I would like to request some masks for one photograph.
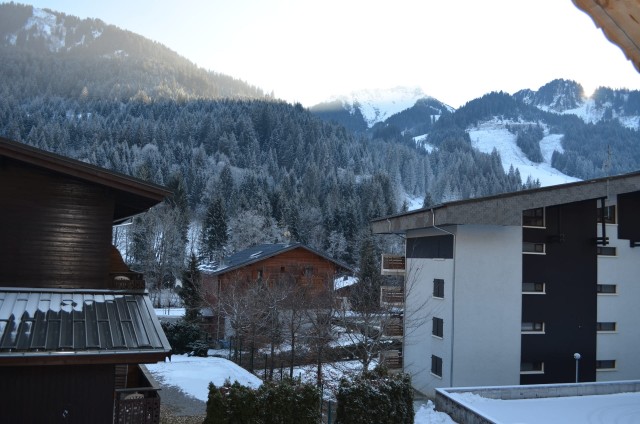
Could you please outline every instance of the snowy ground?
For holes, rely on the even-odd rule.
[[[151,373],[161,384],[179,387],[185,394],[205,402],[208,396],[208,385],[210,381],[217,385],[222,385],[226,379],[239,382],[244,385],[255,388],[259,387],[263,383],[260,379],[232,362],[222,358],[210,357],[206,358],[190,357],[183,355],[173,355],[171,362],[145,365]],[[455,424],[447,414],[435,411],[432,403],[428,402],[416,411],[415,424]],[[358,364],[356,360],[349,363],[343,363],[337,366],[326,366],[325,370],[327,377],[338,378],[346,372],[354,372],[358,370]],[[313,381],[315,371],[313,367],[296,367],[294,373],[301,376],[305,380]]]
[[[470,393],[452,393],[451,397],[462,402],[493,421],[506,424],[536,424],[540,423],[551,424],[565,424],[569,423],[592,424],[640,424],[640,393],[627,393],[608,395],[512,400],[499,400],[486,398]]]

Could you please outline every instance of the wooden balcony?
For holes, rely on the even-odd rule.
[[[405,257],[398,255],[383,254],[381,264],[381,275],[405,275]]]
[[[139,367],[137,367],[137,382],[140,387],[133,387],[119,388],[115,390],[114,417],[114,423],[119,424],[159,424],[160,420],[160,408],[161,400],[158,392],[160,389],[152,383],[152,377]]]
[[[380,361],[388,370],[393,371],[401,371],[403,367],[403,358],[401,355],[399,350],[387,350],[380,352]]]
[[[403,287],[399,286],[381,286],[380,297],[380,303],[381,307],[397,307],[401,308],[404,304],[404,292]]]
[[[401,318],[395,318],[390,320],[390,322],[385,326],[384,331],[384,336],[396,338],[399,338],[403,336],[403,323]]]

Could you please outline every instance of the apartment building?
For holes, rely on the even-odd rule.
[[[405,329],[402,350],[404,372],[412,374],[414,386],[427,394],[439,387],[533,384],[634,379],[640,378],[640,310],[635,304],[640,297],[640,176],[639,172],[612,177],[455,202],[378,219],[372,222],[373,231],[378,234],[395,233],[405,237]],[[408,322],[410,317],[420,317],[416,323]]]

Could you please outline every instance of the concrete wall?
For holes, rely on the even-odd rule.
[[[617,240],[618,224],[606,224],[606,232],[610,242],[609,246],[617,247],[617,257],[598,256],[598,284],[617,284],[617,294],[599,294],[597,299],[598,307],[597,317],[599,322],[617,322],[617,331],[613,333],[598,333],[596,355],[598,360],[616,360],[616,369],[611,371],[607,370],[596,371],[596,381],[614,381],[628,379],[640,379],[640,308],[637,303],[640,298],[640,247],[631,248],[628,240]],[[601,235],[600,226],[597,234]]]
[[[522,237],[521,227],[467,225],[469,226],[449,226],[444,229],[454,234],[454,259],[407,258],[407,297],[405,317],[405,342],[404,351],[405,371],[412,375],[414,388],[433,396],[434,388],[464,385],[495,384],[519,384],[521,327]],[[418,237],[440,236],[447,233],[434,228],[407,232],[407,238]],[[433,281],[437,277],[445,280],[445,299],[433,298]],[[431,374],[431,354],[443,359],[442,378]],[[433,316],[444,319],[443,338],[432,336],[432,320]]]
[[[407,272],[406,278],[405,332],[403,353],[404,357],[404,371],[411,374],[413,386],[419,391],[432,396],[435,387],[447,387],[451,385],[449,380],[451,361],[450,349],[451,331],[452,303],[453,259],[411,258],[407,257],[406,268]],[[444,335],[442,339],[432,336],[432,319],[434,315],[444,320]],[[431,374],[431,355],[437,355],[443,359],[443,378]],[[443,299],[433,297],[433,281],[436,277],[445,280],[444,286],[445,294]],[[407,237],[422,237],[431,235],[438,236],[446,234],[435,230],[408,232]]]
[[[522,231],[520,226],[490,226],[466,225],[457,228],[455,255],[454,331],[453,358],[454,367],[452,381],[453,386],[518,384],[520,377],[520,365],[522,298]]]

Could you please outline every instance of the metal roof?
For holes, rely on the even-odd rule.
[[[122,355],[151,354],[157,356],[157,360],[162,360],[169,355],[171,348],[163,332],[147,294],[106,291],[76,290],[33,290],[21,288],[11,289],[3,288],[0,292],[0,360],[12,357],[26,357],[96,355]]]
[[[349,266],[326,255],[300,243],[278,243],[274,244],[264,244],[253,246],[223,259],[217,267],[212,269],[207,266],[201,267],[201,271],[213,275],[220,275],[237,269],[253,263],[258,262],[277,255],[297,248],[301,248],[309,251],[332,262],[350,272],[354,271]]]

